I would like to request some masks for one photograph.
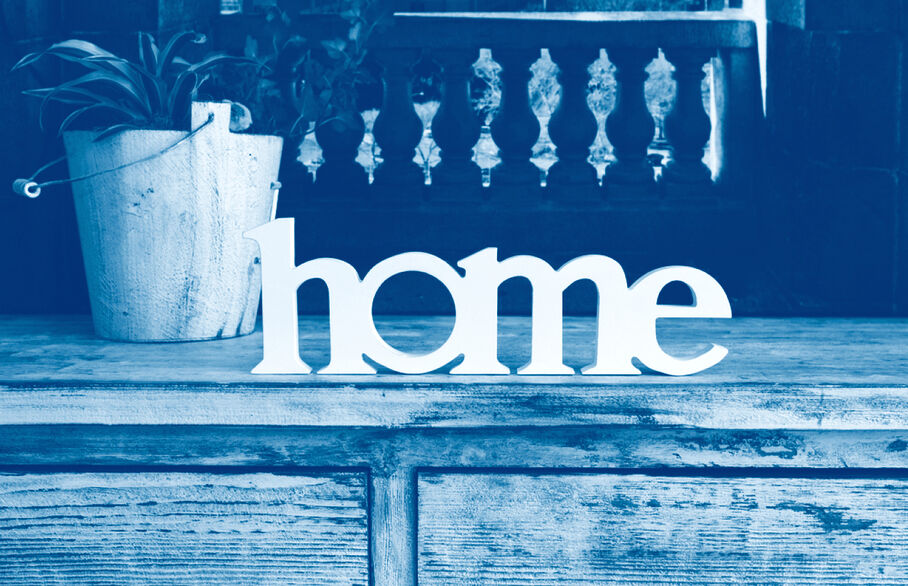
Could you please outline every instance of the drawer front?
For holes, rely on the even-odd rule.
[[[334,474],[321,477],[263,474],[139,473],[0,475],[0,584],[73,583],[123,583],[164,584],[185,583],[366,584],[368,580],[367,512],[365,474]]]
[[[638,475],[433,474],[421,474],[418,486],[418,567],[420,584],[565,584],[633,581],[644,582],[832,582],[858,579],[876,583],[905,583],[908,579],[908,481],[873,479],[653,477]]]

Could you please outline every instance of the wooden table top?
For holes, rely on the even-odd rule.
[[[659,332],[664,348],[679,355],[702,350],[710,342],[728,347],[730,355],[715,368],[684,378],[650,374],[638,376],[450,376],[446,369],[426,375],[400,375],[385,371],[371,376],[254,375],[249,372],[261,358],[262,331],[245,337],[205,342],[154,344],[117,343],[96,338],[87,316],[63,317],[0,316],[0,424],[43,423],[206,424],[408,426],[548,425],[588,424],[665,424],[723,428],[874,429],[908,429],[908,319],[737,318],[730,320],[661,320]],[[444,317],[377,317],[378,329],[390,344],[407,351],[429,351],[443,343],[453,321]],[[501,362],[515,369],[529,360],[529,317],[501,317],[499,321]],[[565,320],[565,363],[576,368],[591,362],[595,351],[595,319],[570,317]],[[328,363],[328,326],[324,317],[300,318],[301,357],[315,368]]]

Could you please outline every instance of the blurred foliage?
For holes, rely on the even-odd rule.
[[[217,84],[233,89],[252,110],[256,131],[299,137],[313,131],[316,126],[332,121],[343,121],[349,113],[358,111],[358,93],[363,85],[378,83],[378,75],[366,60],[368,53],[367,44],[372,35],[387,23],[391,13],[389,0],[347,0],[343,2],[333,2],[332,6],[343,20],[346,28],[344,35],[328,38],[315,38],[302,36],[303,20],[312,18],[312,14],[289,10],[278,5],[265,8],[265,43],[250,35],[246,41],[245,56],[261,64],[260,75],[242,77],[235,74],[215,80]]]

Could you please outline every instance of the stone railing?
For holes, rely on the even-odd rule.
[[[485,201],[506,200],[593,201],[605,198],[644,198],[652,196],[712,197],[718,185],[725,196],[739,197],[748,192],[755,169],[762,109],[755,25],[732,12],[715,13],[398,13],[392,26],[373,42],[373,55],[383,67],[383,103],[374,125],[374,138],[381,150],[383,162],[376,170],[370,189],[381,199],[417,201]],[[472,69],[482,47],[490,49],[492,57],[501,67],[501,106],[491,125],[491,136],[498,148],[501,163],[491,170],[489,189],[484,188],[480,169],[473,159],[473,148],[480,136],[481,122],[474,113],[469,91]],[[544,47],[560,70],[561,99],[547,126],[558,157],[541,187],[539,169],[529,160],[541,128],[529,100],[530,69]],[[423,172],[412,159],[424,131],[411,97],[412,65],[425,56],[441,65],[442,101],[432,123],[432,136],[440,150],[441,163],[432,170],[430,186],[425,185]],[[615,69],[616,99],[604,127],[614,152],[600,184],[594,167],[587,161],[598,123],[587,104],[588,68],[604,48]],[[670,154],[657,181],[647,150],[654,138],[655,123],[644,96],[647,65],[657,57],[659,48],[674,68],[675,99],[663,122]],[[350,190],[363,191],[365,174],[351,164],[360,135],[333,138],[328,130],[320,133],[326,170],[348,170],[319,174],[312,193],[319,199],[351,195]],[[712,113],[705,110],[700,89],[708,62],[712,64]],[[711,169],[704,162],[704,149],[710,140],[717,164]]]
[[[371,37],[369,55],[379,66],[382,87],[369,88],[358,107],[378,110],[370,135],[358,122],[361,112],[351,112],[355,124],[322,124],[315,133],[323,162],[313,177],[293,161],[298,152],[286,148],[278,215],[295,217],[298,259],[326,256],[346,260],[364,274],[378,261],[398,253],[416,250],[432,253],[452,263],[486,246],[498,246],[501,255],[532,254],[556,265],[585,254],[605,254],[619,260],[630,275],[640,275],[656,266],[687,263],[715,275],[738,306],[749,304],[767,289],[754,256],[759,238],[757,185],[763,113],[755,25],[732,11],[717,13],[495,13],[397,14],[392,25]],[[487,129],[477,115],[469,89],[474,78],[474,65],[486,48],[500,67],[501,99]],[[376,298],[376,313],[412,311],[412,295],[418,295],[424,313],[447,313],[451,303],[444,290],[390,286],[389,294]],[[659,105],[661,125],[656,124],[644,94],[647,67],[660,50],[675,67],[676,101]],[[530,70],[544,49],[560,71],[561,100],[547,121],[534,110],[528,88],[539,88],[539,65]],[[588,105],[589,67],[604,50],[614,69],[614,108],[592,111]],[[428,62],[439,106],[428,126],[441,160],[430,171],[430,185],[416,150],[426,155],[425,106],[413,103],[413,89],[423,87]],[[220,40],[225,50],[241,52],[246,34],[260,34],[262,22],[253,14],[222,18]],[[309,39],[346,35],[346,23],[324,18],[308,19],[301,34]],[[567,313],[590,312],[597,306],[591,292],[578,290],[564,296]],[[504,314],[529,312],[529,295],[504,291],[499,306]],[[381,162],[370,172],[355,159],[370,138],[380,147]],[[316,291],[300,294],[302,312],[327,312],[327,299]],[[558,158],[545,175],[535,163],[552,163],[535,157],[548,136]],[[474,146],[496,144],[500,163],[488,170],[489,160],[474,158]],[[701,88],[706,63],[712,63],[708,107],[704,107]],[[604,134],[613,151],[603,158]],[[597,167],[588,161],[594,140]],[[709,142],[709,166],[702,161]],[[590,71],[605,70],[602,60]]]

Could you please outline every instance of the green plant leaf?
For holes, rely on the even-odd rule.
[[[54,56],[67,61],[79,63],[90,57],[104,56],[109,57],[114,57],[114,55],[92,43],[87,41],[75,39],[71,39],[57,43],[42,51],[29,54],[22,58],[12,69],[15,70],[20,69],[35,62],[45,56]]]
[[[92,142],[98,142],[104,139],[115,135],[127,130],[134,130],[141,129],[142,127],[134,124],[126,123],[111,126],[98,134]]]
[[[144,32],[138,32],[138,42],[139,60],[145,70],[152,75],[156,75],[158,56],[159,52],[153,37],[149,34]]]
[[[108,109],[117,114],[123,115],[125,113],[121,109],[104,104],[94,104],[92,105],[83,107],[76,110],[71,113],[64,119],[59,128],[58,135],[62,135],[69,127],[74,122],[80,117],[91,111],[102,109]]]
[[[347,41],[340,39],[333,39],[329,40],[325,40],[321,42],[322,47],[324,48],[331,59],[341,59],[345,57],[344,49],[347,47]]]
[[[117,96],[126,101],[127,106],[136,109],[149,117],[153,117],[153,112],[148,100],[147,93],[122,77],[105,71],[92,71],[80,77],[61,84],[58,88],[62,89],[78,87],[98,93],[103,92],[113,92],[113,94],[108,94],[107,97],[115,100]]]
[[[234,64],[257,65],[257,61],[244,57],[239,57],[233,56],[223,53],[215,53],[207,56],[200,61],[190,65],[184,73],[203,73],[214,67],[227,64]]]
[[[89,104],[97,101],[85,96],[72,95],[66,96],[71,93],[71,89],[61,91],[59,88],[50,87],[52,88],[40,88],[27,90],[23,90],[22,94],[42,99],[48,99],[65,104]]]
[[[46,54],[43,52],[34,52],[25,55],[12,67],[10,71],[16,71],[23,68],[28,66],[35,62]]]
[[[177,52],[188,43],[202,44],[208,41],[206,36],[192,31],[185,31],[187,32],[178,33],[171,37],[160,54],[158,61],[158,67],[156,73],[157,77],[162,77],[170,67],[177,57]]]
[[[133,63],[117,57],[93,56],[86,59],[82,62],[100,72],[109,74],[110,80],[117,79],[124,90],[128,91],[136,102],[141,104],[151,115],[155,110],[151,101],[152,96],[146,84],[146,80],[150,80],[153,84],[155,79]]]
[[[129,104],[98,92],[90,90],[76,83],[87,76],[51,88],[43,88],[35,90],[27,90],[22,93],[43,99],[39,112],[39,126],[43,131],[45,127],[44,119],[49,102],[53,101],[69,105],[88,105],[99,104],[121,111],[123,115],[138,120],[149,120],[148,113]],[[96,76],[100,72],[93,72],[90,76]]]

